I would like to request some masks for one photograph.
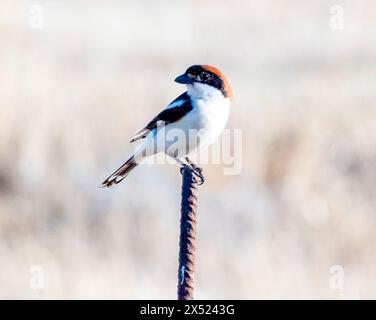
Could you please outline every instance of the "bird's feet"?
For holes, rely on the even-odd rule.
[[[181,175],[182,173],[182,176],[185,170],[189,170],[192,171],[192,169],[189,165],[185,164],[181,164],[180,171]]]
[[[199,167],[195,166],[194,170],[193,172],[195,176],[195,181],[199,184],[197,185],[202,185],[205,181],[204,175],[203,175],[202,171],[203,169]]]
[[[195,175],[195,182],[199,184],[197,185],[202,185],[205,181],[205,179],[202,172],[204,170],[200,167],[199,167],[195,164],[187,157],[185,158],[194,175]]]
[[[196,183],[199,185],[202,185],[205,181],[205,179],[202,173],[202,168],[196,166],[196,165],[193,166],[185,164],[183,165],[182,165],[180,169],[180,173],[183,174],[184,172],[184,170],[188,170],[192,172],[194,181]]]

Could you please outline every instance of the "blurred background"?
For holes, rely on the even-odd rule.
[[[18,1],[2,0],[0,15],[0,297],[28,299],[52,298],[175,299],[176,293],[181,177],[175,165],[147,165],[137,170],[115,189],[99,189],[99,184],[128,157],[133,149],[129,142],[133,134],[184,89],[172,80],[192,64],[205,63],[217,66],[228,75],[235,95],[228,128],[243,130],[242,169],[239,175],[223,175],[223,165],[204,165],[206,183],[200,188],[195,297],[203,299],[376,298],[376,89],[376,41],[376,3],[370,0],[350,1],[214,1],[72,1]]]

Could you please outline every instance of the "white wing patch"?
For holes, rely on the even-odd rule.
[[[167,106],[164,111],[169,109],[176,108],[182,106],[186,103],[189,98],[187,100],[188,94],[187,96],[187,92],[185,92]],[[143,139],[151,132],[150,127],[147,126],[137,131],[131,141],[132,142]],[[158,127],[162,125],[163,125],[164,121],[158,120],[155,124],[157,128]]]
[[[175,108],[173,107],[178,107],[184,104],[187,101],[184,99],[181,99],[174,101],[166,107],[166,109]]]

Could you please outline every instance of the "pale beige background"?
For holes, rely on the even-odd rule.
[[[376,78],[376,5],[374,1],[271,1],[51,1],[2,0],[0,7],[0,298],[175,298],[180,191],[180,177],[177,167],[169,165],[147,166],[137,170],[114,190],[98,189],[98,184],[130,154],[128,142],[134,133],[183,90],[172,80],[192,63],[209,63],[219,67],[228,74],[236,97],[228,127],[243,129],[243,168],[240,175],[224,177],[221,165],[204,165],[207,181],[200,191],[197,261],[196,297],[209,299],[242,298],[376,298]],[[345,30],[331,30],[329,8],[334,4],[342,5],[345,13]],[[330,268],[340,264],[344,271],[344,289],[335,291],[330,288]],[[34,4],[44,8],[45,24],[42,30],[30,28],[30,10]],[[44,290],[34,290],[36,270],[44,273]]]

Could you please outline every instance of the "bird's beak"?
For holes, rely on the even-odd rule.
[[[185,74],[183,74],[179,76],[175,79],[175,82],[182,84],[189,84],[193,82],[193,79],[189,77]]]

